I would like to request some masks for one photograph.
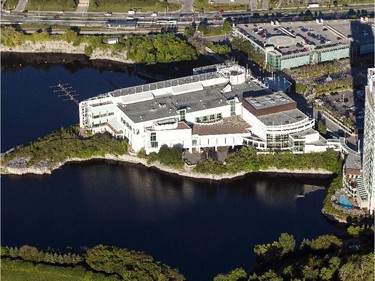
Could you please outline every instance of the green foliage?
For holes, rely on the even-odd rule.
[[[152,257],[142,252],[136,252],[109,246],[99,245],[87,250],[85,262],[94,270],[104,272],[110,274],[117,274],[125,280],[142,280],[146,281],[159,280],[172,280],[176,281],[185,280],[185,278],[176,270],[154,261]]]
[[[171,3],[167,1],[149,0],[144,0],[140,1],[136,0],[126,0],[128,1],[120,0],[90,0],[89,12],[105,12],[109,11],[114,12],[120,12],[124,13],[131,9],[136,9],[143,12],[152,12],[150,11],[159,12],[165,12],[167,8],[169,11],[175,11],[181,8],[181,4]]]
[[[249,277],[248,281],[283,281],[284,279],[276,274],[273,270],[270,270],[261,275],[258,275],[255,273]]]
[[[259,50],[255,48],[252,44],[245,40],[237,38],[232,39],[232,46],[233,48],[246,54],[251,61],[253,61],[261,67],[264,68],[265,66],[265,55]]]
[[[229,46],[225,44],[213,43],[210,42],[205,45],[217,54],[221,55],[228,54],[232,51],[231,50]]]
[[[73,127],[66,129],[62,128],[58,131],[54,131],[45,137],[38,140],[27,145],[19,147],[10,153],[8,153],[2,160],[6,167],[7,162],[17,157],[30,157],[29,166],[37,163],[43,160],[51,164],[58,162],[62,162],[70,158],[75,158],[86,159],[97,156],[103,156],[106,154],[122,155],[127,153],[127,142],[124,140],[118,140],[107,134],[96,134],[91,137],[85,138],[81,138]]]
[[[284,256],[292,252],[294,252],[296,243],[293,235],[288,234],[286,233],[282,233],[277,241],[271,242],[273,243],[255,245],[254,252],[258,262],[262,264],[272,263],[280,259]]]
[[[280,249],[281,247],[280,254],[283,256],[295,250],[296,242],[293,236],[287,233],[282,233],[279,238],[278,242],[279,244]]]
[[[183,167],[182,156],[182,148],[178,146],[175,146],[171,148],[167,146],[163,145],[160,149],[158,153],[158,158],[160,162],[161,163],[165,165],[178,168],[182,168]]]
[[[353,124],[351,118],[350,117],[346,117],[344,123],[347,127],[351,128]]]
[[[184,30],[184,36],[188,36],[190,37],[194,36],[195,32],[195,26],[188,26],[190,27],[186,27]]]
[[[44,11],[61,11],[59,10],[66,11],[74,11],[76,8],[78,4],[78,0],[28,0],[27,3],[25,10]]]
[[[1,263],[1,279],[11,281],[22,281],[26,280],[31,281],[49,281],[53,280],[66,281],[114,281],[120,279],[113,276],[105,276],[104,274],[98,273],[88,270],[81,266],[67,267],[47,265],[39,263],[35,264],[31,262],[19,260],[12,260],[8,258],[2,258]]]
[[[257,151],[250,146],[246,147],[243,147],[235,152],[228,155],[226,164],[219,163],[211,159],[209,159],[201,163],[198,163],[194,169],[196,172],[208,174],[221,174],[228,173],[233,174],[241,172],[252,172],[273,167],[280,169],[288,169],[292,170],[297,169],[313,169],[322,168],[335,174],[339,174],[342,162],[339,155],[336,151],[330,150],[324,152],[300,154],[294,154],[290,152],[284,152],[265,154],[257,154]]]
[[[340,280],[345,281],[359,280],[370,281],[374,280],[374,254],[373,252],[365,255],[355,255],[351,256],[348,260],[339,270],[339,276]]]
[[[196,49],[185,41],[172,34],[159,34],[159,35],[152,37],[141,36],[131,37],[125,40],[125,44],[128,58],[140,63],[147,64],[164,63],[180,61],[188,61],[197,59],[198,53]]]
[[[303,94],[305,93],[308,88],[308,86],[304,84],[300,83],[296,83],[296,85],[295,89],[296,93]]]
[[[208,33],[208,28],[206,24],[204,23],[200,23],[198,26],[197,31],[201,32],[204,36],[205,35]]]
[[[320,134],[324,136],[327,134],[327,128],[323,122],[322,120],[319,120],[317,125],[317,129]]]
[[[1,34],[0,39],[1,44],[2,44],[9,47],[14,47],[20,45],[22,41],[22,37],[23,37],[21,33],[17,31],[16,30],[13,26],[7,25],[1,27]]]
[[[80,40],[78,33],[74,30],[70,29],[63,33],[63,36],[62,34],[61,39],[69,43],[74,43]]]
[[[237,281],[246,280],[247,276],[247,275],[246,271],[242,268],[237,268],[226,274],[219,274],[216,276],[215,276],[213,281]]]
[[[347,233],[350,235],[355,237],[359,235],[361,230],[361,227],[359,226],[349,226],[347,230]]]
[[[327,250],[332,247],[341,247],[342,243],[342,242],[337,236],[333,235],[323,235],[311,241],[310,247],[314,250]]]

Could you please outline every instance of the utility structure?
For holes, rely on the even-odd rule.
[[[72,101],[76,104],[79,105],[79,101],[74,97],[78,96],[69,84],[67,83],[61,84],[63,83],[59,83],[59,84],[52,86],[49,88],[53,88],[55,93],[61,93],[57,95],[59,96],[57,97],[64,97],[63,101],[67,101],[71,100]]]

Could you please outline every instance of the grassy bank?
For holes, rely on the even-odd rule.
[[[27,245],[17,248],[1,247],[1,279],[4,280],[16,281],[27,280],[31,281],[35,280],[42,281],[57,280],[61,281],[86,280],[98,281],[133,280],[151,281],[155,280],[176,281],[182,281],[186,278],[175,269],[156,261],[149,255],[143,252],[137,252],[126,249],[109,246],[99,245],[89,249],[82,255],[77,255],[70,250],[63,254],[59,251],[52,250],[44,251]],[[76,262],[71,262],[73,258]]]
[[[77,7],[79,0],[28,0],[25,8],[26,10],[35,11],[75,11]]]
[[[89,12],[121,12],[123,13],[128,11],[131,9],[141,12],[164,12],[167,10],[169,11],[167,12],[176,11],[181,8],[181,4],[174,3],[170,3],[166,1],[150,0],[139,1],[137,0],[128,0],[124,2],[123,0],[91,0],[89,7]]]

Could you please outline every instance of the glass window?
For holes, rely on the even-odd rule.
[[[235,100],[231,100],[229,101],[230,103],[230,112],[231,116],[236,115],[236,107]]]
[[[151,133],[150,137],[151,145],[152,148],[157,148],[158,146],[158,142],[156,140],[156,133],[152,132],[154,133]]]
[[[180,110],[179,113],[180,117],[180,121],[184,121],[185,119],[186,114],[186,110],[184,109],[182,110]]]

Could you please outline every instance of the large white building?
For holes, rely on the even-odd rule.
[[[371,213],[373,213],[375,209],[375,68],[373,68],[368,70],[368,84],[365,91],[365,112],[364,135],[363,162],[362,163],[362,178],[364,187],[368,194],[368,207]]]
[[[233,63],[229,63],[194,70],[196,75],[116,90],[83,101],[79,104],[80,122],[81,127],[93,133],[97,133],[106,131],[117,137],[127,138],[130,148],[135,153],[145,148],[146,153],[156,152],[164,145],[170,146],[178,145],[190,151],[198,151],[202,148],[210,147],[215,148],[222,146],[250,145],[261,150],[270,149],[291,150],[297,153],[326,150],[327,146],[325,141],[314,129],[314,119],[310,118],[297,109],[296,102],[282,92],[273,92],[260,82],[252,77],[245,68]]]

